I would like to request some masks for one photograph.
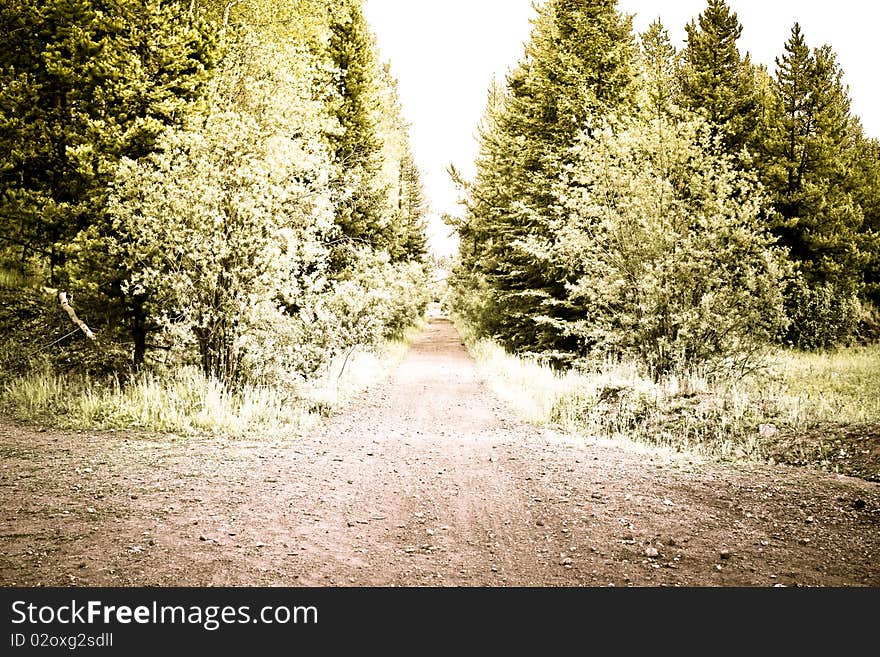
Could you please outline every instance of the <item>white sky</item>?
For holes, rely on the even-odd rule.
[[[450,254],[455,247],[439,217],[442,213],[459,214],[457,194],[445,170],[451,163],[470,176],[477,148],[474,136],[485,105],[486,93],[493,75],[502,77],[521,56],[531,28],[532,0],[366,0],[366,15],[376,33],[382,60],[391,60],[392,72],[399,80],[404,114],[409,122],[414,155],[422,173],[432,209],[431,233],[434,250]],[[739,49],[750,52],[754,62],[771,65],[781,52],[795,20],[800,22],[809,46],[830,43],[838,55],[850,88],[854,112],[861,117],[869,136],[880,137],[880,92],[876,68],[879,64],[877,26],[880,22],[880,4],[870,0],[728,0],[744,28]],[[635,29],[642,32],[658,15],[679,48],[684,40],[684,25],[705,8],[706,0],[619,0],[620,10],[635,15]]]

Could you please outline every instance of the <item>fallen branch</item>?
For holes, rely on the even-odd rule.
[[[97,340],[96,336],[88,326],[83,321],[78,318],[75,311],[69,302],[67,293],[62,291],[58,293],[58,297],[60,304],[75,325],[85,334],[87,338],[93,341]]]

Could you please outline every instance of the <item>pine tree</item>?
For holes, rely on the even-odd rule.
[[[181,127],[190,107],[201,99],[216,59],[216,41],[213,26],[201,20],[188,3],[157,0],[125,0],[116,6],[118,26],[115,60],[116,66],[99,87],[92,90],[97,106],[95,113],[86,120],[86,132],[92,142],[70,151],[77,156],[77,171],[87,172],[93,213],[63,247],[66,263],[62,273],[65,285],[75,287],[86,303],[100,310],[112,325],[124,325],[128,340],[133,344],[132,363],[137,368],[143,364],[148,335],[155,327],[148,319],[148,299],[143,295],[125,290],[124,282],[128,272],[120,263],[114,246],[120,239],[106,212],[107,194],[122,160],[138,160],[154,152],[158,141],[168,128]]]
[[[849,178],[851,189],[850,193],[862,212],[863,220],[860,232],[860,248],[865,253],[866,261],[864,272],[864,298],[871,302],[875,309],[880,309],[880,140],[869,138],[864,134],[864,129],[857,120],[853,119],[850,132],[854,135],[853,155]]]
[[[382,211],[388,217],[389,227],[385,235],[385,242],[374,245],[380,249],[387,250],[393,263],[411,260],[424,261],[427,255],[426,218],[428,207],[421,181],[421,175],[413,157],[409,135],[409,126],[404,118],[397,80],[392,76],[390,64],[385,64],[378,79],[380,108],[377,132],[382,144],[381,157],[382,167],[377,173],[379,181],[375,186],[384,189],[387,195],[386,204]]]
[[[642,67],[646,109],[649,116],[656,119],[672,117],[678,112],[677,108],[681,101],[678,80],[676,74],[678,67],[678,54],[671,42],[668,32],[658,19],[650,24],[649,29],[640,37]]]
[[[329,57],[336,72],[335,85],[338,100],[334,112],[341,129],[331,137],[332,148],[341,167],[340,190],[343,199],[337,215],[337,221],[344,236],[359,243],[380,248],[389,240],[389,221],[384,203],[388,189],[379,186],[383,147],[378,125],[381,104],[378,92],[380,88],[380,70],[373,36],[362,10],[362,0],[340,0],[331,10]]]
[[[3,174],[3,188],[0,197],[0,218],[3,234],[22,248],[43,255],[49,260],[50,282],[56,282],[56,267],[63,259],[60,248],[84,226],[95,209],[89,194],[94,170],[80,166],[74,153],[92,147],[94,139],[89,128],[92,117],[105,112],[108,124],[116,119],[112,84],[105,95],[103,88],[118,67],[119,41],[116,37],[118,16],[99,14],[91,0],[21,0],[0,6],[0,31],[5,35],[0,50],[0,67],[4,84],[0,85],[5,123],[0,150]]]
[[[683,105],[708,121],[722,137],[726,151],[740,156],[742,149],[753,145],[757,108],[753,67],[748,56],[742,57],[736,44],[743,32],[736,13],[732,12],[725,0],[708,0],[707,6],[696,22],[692,21],[686,26],[687,44],[682,55],[682,65],[679,73]]]
[[[859,231],[863,221],[862,210],[850,192],[852,172],[853,140],[849,97],[836,56],[829,46],[813,49],[808,47],[799,25],[795,23],[783,54],[777,61],[775,89],[779,99],[776,132],[767,144],[765,183],[771,192],[775,217],[773,221],[774,230],[799,267],[802,280],[792,285],[788,301],[793,320],[789,341],[801,346],[820,347],[846,340],[855,328],[857,316],[856,298],[860,291],[865,255],[860,248]]]
[[[122,156],[138,157],[148,152],[160,131],[175,120],[175,109],[195,96],[210,58],[202,33],[193,29],[185,5],[154,0],[18,0],[0,7],[0,24],[11,37],[0,49],[0,74],[6,82],[0,95],[5,127],[0,142],[0,169],[4,170],[0,200],[0,217],[5,231],[20,246],[48,256],[52,282],[59,282],[57,266],[66,260],[65,247],[81,231],[99,219],[107,185],[115,165]]]
[[[391,254],[393,261],[424,261],[427,256],[426,216],[428,211],[428,204],[421,178],[421,174],[408,147],[399,163],[398,188],[397,192],[398,204],[395,226],[394,250]]]
[[[565,301],[565,283],[552,271],[547,271],[523,245],[525,238],[551,240],[555,211],[553,189],[571,159],[570,150],[585,129],[588,134],[612,114],[634,104],[633,66],[634,44],[630,21],[619,14],[613,0],[551,0],[540,8],[524,58],[508,77],[506,93],[492,101],[482,134],[476,179],[468,188],[468,214],[463,232],[460,278],[480,281],[481,298],[477,303],[483,332],[497,336],[510,348],[563,354],[572,349],[569,339],[560,332],[559,321],[573,311]]]

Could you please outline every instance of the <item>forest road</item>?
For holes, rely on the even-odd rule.
[[[662,586],[880,585],[880,486],[858,479],[781,466],[700,462],[685,455],[566,436],[522,423],[486,387],[450,321],[434,319],[387,381],[371,388],[343,413],[296,437],[237,440],[127,436],[122,433],[57,433],[1,423],[0,585],[385,586]]]

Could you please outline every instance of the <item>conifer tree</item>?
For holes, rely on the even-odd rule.
[[[398,202],[395,223],[395,236],[391,256],[394,261],[408,260],[423,261],[427,255],[426,217],[428,210],[428,204],[421,179],[421,174],[408,147],[400,159],[397,196]]]
[[[336,105],[334,113],[341,129],[330,137],[335,156],[341,168],[339,186],[342,199],[337,215],[337,221],[344,236],[356,242],[374,247],[381,247],[387,243],[390,226],[385,204],[387,189],[381,186],[382,150],[383,146],[378,124],[381,105],[379,94],[381,74],[373,36],[362,10],[362,0],[340,0],[331,9],[329,55],[335,74]]]
[[[641,58],[646,110],[651,118],[657,119],[675,116],[680,101],[680,91],[676,74],[678,66],[678,54],[671,42],[668,32],[658,19],[651,23],[648,29],[640,38]]]
[[[866,137],[862,125],[854,118],[850,128],[854,136],[854,155],[849,177],[852,196],[862,211],[863,219],[860,234],[860,247],[866,256],[863,297],[874,305],[874,309],[880,309],[880,141]]]
[[[862,209],[850,191],[853,172],[853,139],[849,97],[836,56],[828,45],[810,50],[799,25],[795,23],[783,54],[777,61],[775,87],[778,97],[776,131],[767,144],[765,183],[773,195],[774,230],[799,267],[801,278],[789,291],[788,303],[793,320],[789,341],[803,347],[823,347],[845,340],[854,331],[857,319],[857,297],[860,292],[865,255],[860,247],[859,231],[863,221]]]
[[[715,126],[728,153],[740,155],[743,148],[752,145],[756,121],[757,107],[753,66],[748,55],[742,57],[737,44],[743,30],[736,13],[732,12],[725,0],[708,0],[707,6],[696,22],[692,21],[686,26],[687,44],[682,54],[682,65],[679,73],[683,105]]]
[[[504,96],[493,98],[485,120],[475,182],[468,186],[468,212],[464,227],[460,277],[479,280],[480,299],[473,304],[484,332],[498,337],[512,349],[565,353],[569,348],[557,322],[571,312],[565,300],[565,286],[554,271],[546,270],[523,245],[526,238],[552,240],[552,224],[555,211],[553,189],[571,159],[570,150],[581,132],[601,125],[608,115],[631,108],[634,100],[633,69],[634,43],[629,20],[618,13],[614,0],[551,0],[539,8],[525,56],[509,76]]]
[[[404,118],[397,80],[393,77],[390,64],[386,63],[382,68],[381,75],[378,79],[380,107],[377,126],[377,133],[381,140],[381,168],[377,173],[380,180],[375,186],[383,188],[387,197],[382,210],[387,216],[389,226],[384,243],[376,244],[377,248],[387,250],[392,262],[409,261],[424,261],[427,254],[426,233],[425,223],[428,207],[421,181],[421,176],[412,153],[409,135],[409,126]]]
[[[11,37],[0,48],[0,103],[4,125],[0,140],[0,225],[8,239],[23,250],[43,254],[48,260],[53,284],[65,277],[57,267],[67,259],[67,247],[74,237],[100,220],[108,183],[120,156],[139,157],[150,151],[161,129],[179,119],[179,107],[195,98],[211,60],[210,38],[189,13],[189,4],[156,0],[17,0],[0,7],[0,30]]]

